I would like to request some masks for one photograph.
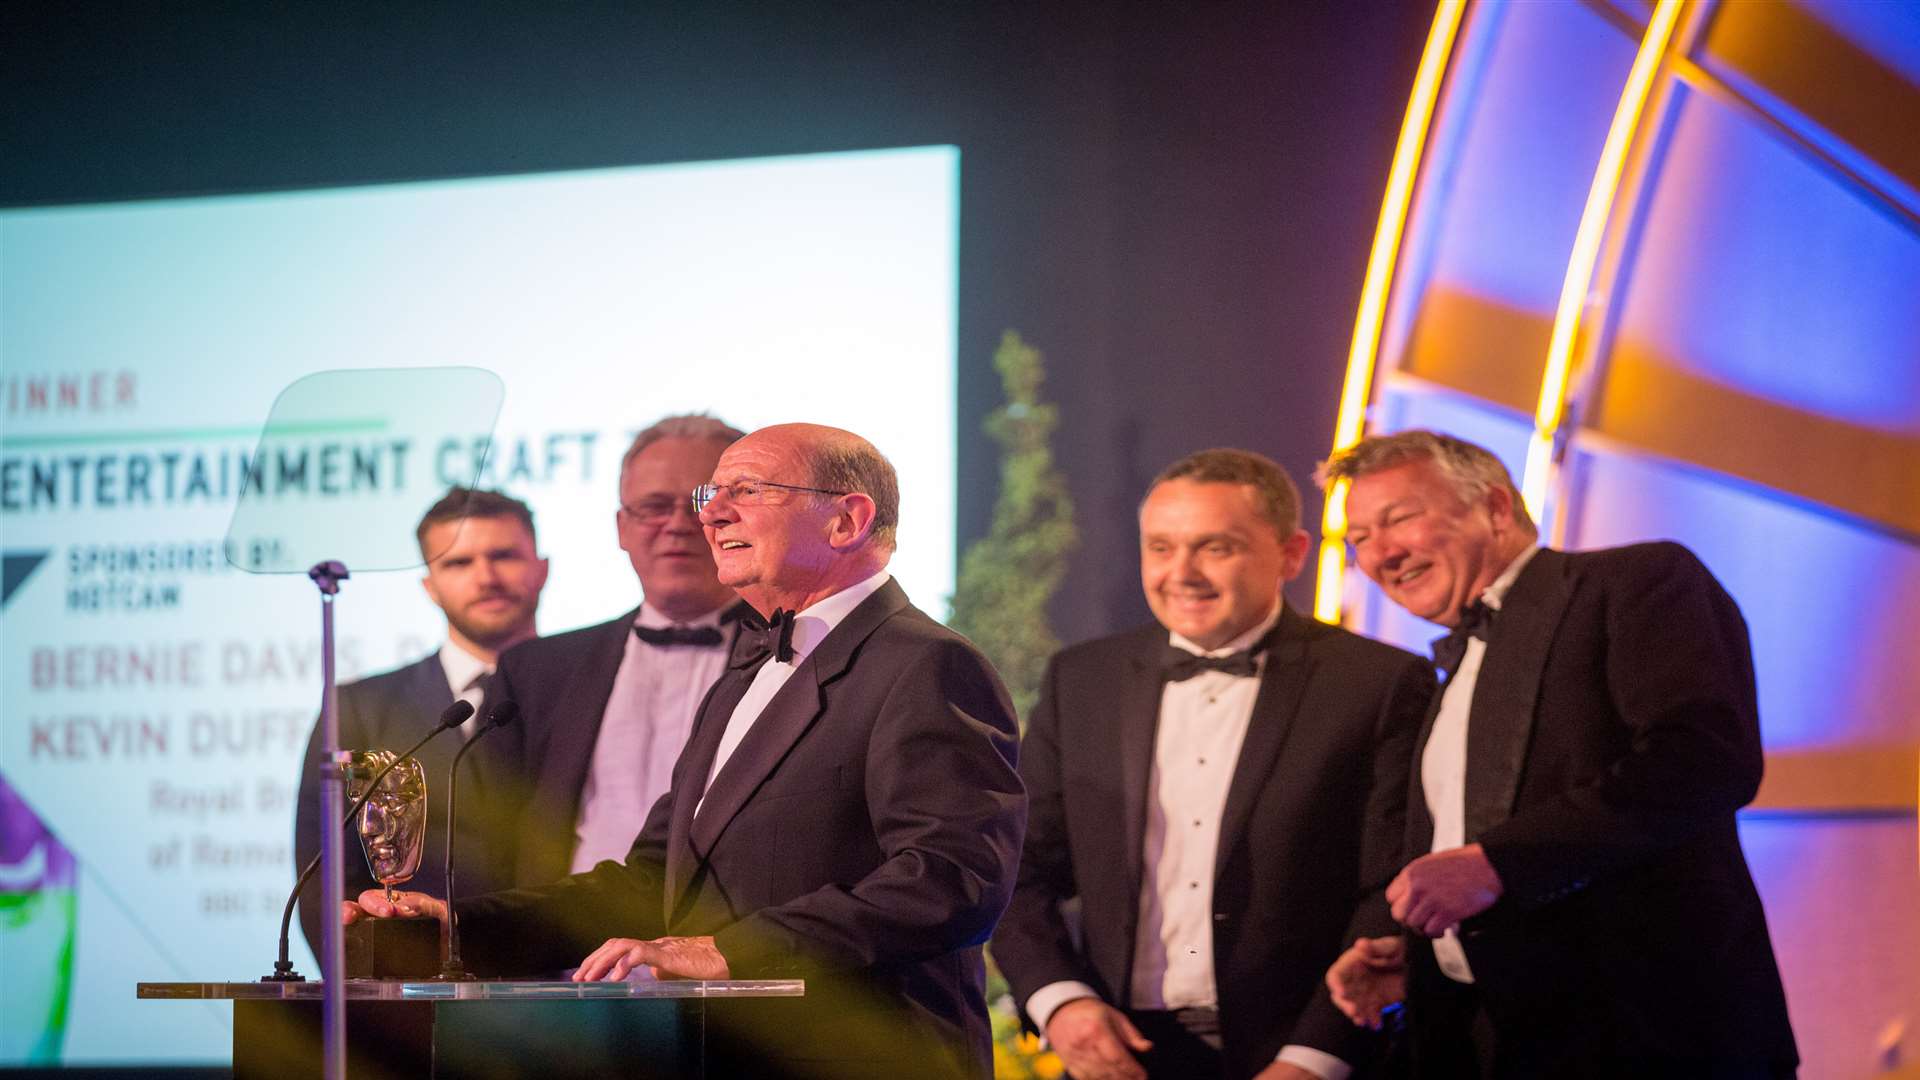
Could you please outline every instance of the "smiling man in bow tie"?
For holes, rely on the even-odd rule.
[[[551,886],[497,894],[457,904],[466,960],[482,974],[536,971],[578,963],[577,980],[619,979],[644,966],[663,976],[709,979],[803,978],[805,998],[737,1001],[708,1014],[708,1074],[768,1076],[987,1076],[992,1070],[982,947],[1011,892],[1027,802],[1014,766],[1018,733],[1005,688],[977,649],[915,608],[886,570],[896,543],[899,493],[893,468],[869,442],[848,432],[808,424],[760,429],[729,447],[693,496],[722,581],[757,614],[704,705],[670,784],[622,865],[608,862]],[[349,905],[348,918],[393,913],[378,890]],[[444,917],[444,904],[407,893],[404,907]]]
[[[1338,1003],[1357,1023],[1377,1024],[1382,1006],[1405,996],[1414,1076],[1457,1080],[1547,1077],[1754,1080],[1793,1075],[1797,1055],[1763,912],[1739,844],[1734,813],[1755,796],[1763,767],[1754,675],[1745,622],[1733,599],[1688,549],[1668,541],[1577,553],[1546,549],[1503,463],[1485,448],[1445,434],[1417,430],[1370,437],[1326,463],[1324,482],[1349,481],[1347,538],[1358,566],[1398,606],[1452,631],[1435,649],[1448,680],[1419,736],[1407,847],[1413,858],[1384,894],[1409,934],[1356,943],[1327,976]]]
[[[1031,1025],[1045,1034],[1075,1078],[1343,1077],[1373,1049],[1332,1006],[1320,978],[1328,962],[1359,933],[1386,923],[1384,907],[1361,913],[1356,904],[1395,870],[1412,737],[1433,685],[1429,667],[1417,657],[1304,617],[1286,606],[1280,587],[1300,570],[1310,542],[1298,525],[1298,490],[1275,463],[1257,454],[1225,449],[1200,452],[1173,464],[1153,483],[1140,509],[1141,582],[1157,623],[1064,650],[1051,663],[1023,744],[1021,770],[1031,797],[1029,832],[1014,900],[992,946]],[[1076,943],[1060,908],[1077,898],[1082,941]]]

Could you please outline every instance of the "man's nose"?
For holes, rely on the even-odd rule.
[[[1390,539],[1382,537],[1374,539],[1366,551],[1359,556],[1362,571],[1376,576],[1381,572],[1390,570],[1401,562],[1407,555],[1406,547]]]
[[[735,520],[730,510],[730,496],[725,486],[716,489],[695,517],[701,524],[707,526],[715,526]]]

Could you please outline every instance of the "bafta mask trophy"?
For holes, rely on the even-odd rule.
[[[394,886],[412,879],[422,860],[426,832],[427,794],[423,768],[418,760],[409,756],[388,772],[361,810],[356,823],[371,874],[386,889],[388,901],[397,901]],[[368,780],[395,760],[393,752],[385,750],[353,752],[348,771],[350,800],[357,799],[367,791]]]

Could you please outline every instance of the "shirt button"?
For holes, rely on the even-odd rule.
[[[1197,889],[1199,886],[1199,882],[1195,881],[1190,883],[1190,889]]]
[[[1201,827],[1203,823],[1201,819],[1194,819],[1192,823],[1194,827]]]
[[[1198,764],[1204,766],[1206,763],[1206,759],[1203,757],[1198,757]]]

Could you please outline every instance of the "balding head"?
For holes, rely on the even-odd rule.
[[[892,552],[898,514],[898,484],[892,465],[864,438],[842,429],[810,424],[783,424],[757,430],[724,451],[712,477],[720,491],[700,514],[722,581],[764,614],[777,607],[801,609],[883,570]]]

